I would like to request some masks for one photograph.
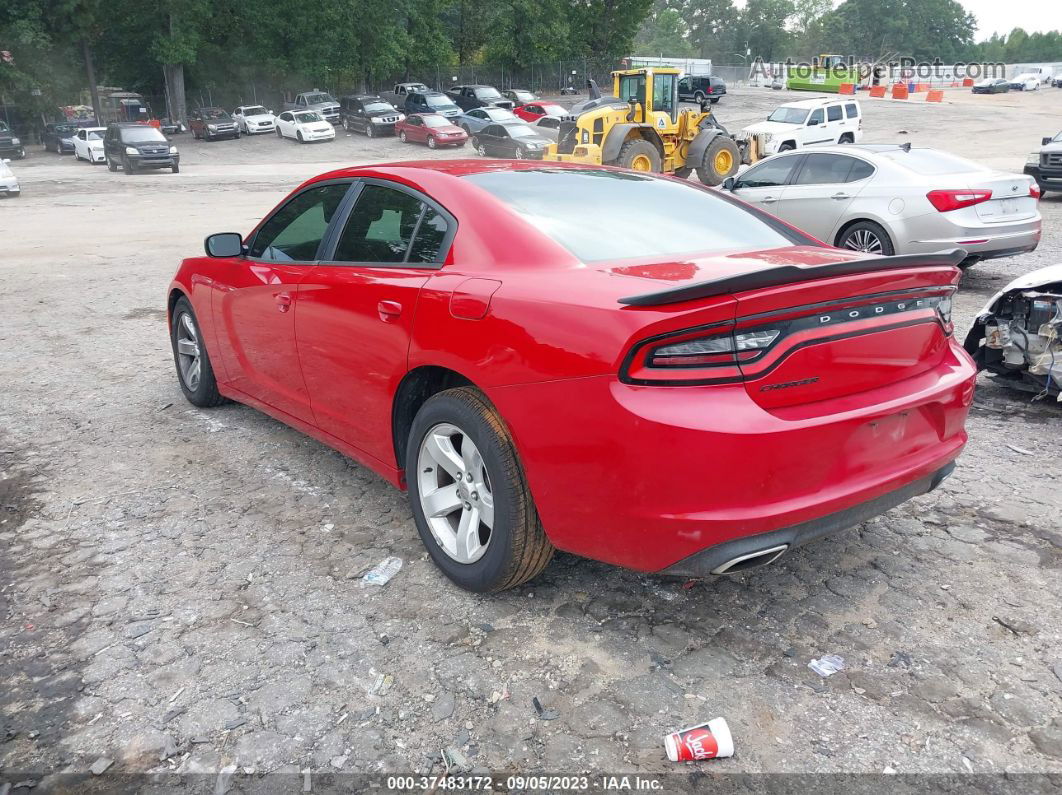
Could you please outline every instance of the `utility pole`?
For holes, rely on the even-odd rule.
[[[102,109],[92,56],[91,49],[87,38],[82,38],[81,42],[86,71],[86,75],[88,80],[94,114],[96,118],[97,125],[103,125],[105,122],[103,118]]]

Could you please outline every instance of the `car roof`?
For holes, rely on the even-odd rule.
[[[841,103],[855,101],[855,97],[846,97],[842,98],[836,97],[820,97],[815,98],[784,103],[778,107],[816,108],[829,103],[836,102]]]

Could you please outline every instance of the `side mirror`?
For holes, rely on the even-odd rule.
[[[207,255],[216,258],[227,258],[240,256],[243,252],[243,243],[241,233],[217,233],[207,237],[204,242],[204,247]]]
[[[1051,138],[1053,137],[1043,137],[1041,144],[1045,146],[1051,143],[1053,139]]]
[[[722,189],[726,191],[733,191],[737,183],[736,179],[733,177],[727,177],[722,184]]]

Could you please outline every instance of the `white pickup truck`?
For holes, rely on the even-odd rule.
[[[284,102],[284,110],[300,111],[311,110],[316,111],[326,120],[335,125],[339,125],[339,114],[340,106],[336,99],[326,92],[316,89],[298,94],[293,102]]]

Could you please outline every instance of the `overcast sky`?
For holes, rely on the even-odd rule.
[[[1062,3],[1057,0],[958,0],[962,5],[977,18],[978,26],[976,40],[988,39],[995,32],[1003,34],[1008,33],[1015,27],[1023,27],[1028,33],[1062,29]]]

